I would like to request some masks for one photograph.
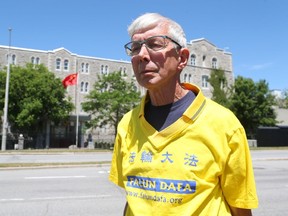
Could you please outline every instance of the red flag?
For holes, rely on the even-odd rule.
[[[76,74],[71,74],[67,76],[62,80],[62,85],[63,83],[64,88],[68,88],[66,87],[70,85],[75,85],[77,83],[77,79],[78,73],[74,73]]]

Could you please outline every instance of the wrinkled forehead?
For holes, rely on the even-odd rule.
[[[132,39],[135,34],[141,34],[149,31],[156,30],[154,31],[159,31],[167,33],[168,31],[168,23],[164,20],[162,21],[155,21],[148,23],[150,22],[140,22],[135,25],[133,29],[133,32],[131,32],[131,37]]]

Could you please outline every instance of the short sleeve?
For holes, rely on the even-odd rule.
[[[252,163],[250,152],[245,132],[243,128],[241,128],[236,130],[228,142],[230,150],[224,170],[221,177],[221,185],[225,198],[230,206],[241,208],[250,209],[258,207],[258,201]]]
[[[113,152],[111,164],[111,166],[109,180],[119,186],[124,188],[122,170],[122,162],[121,143],[121,139],[119,135],[119,134],[116,135]]]

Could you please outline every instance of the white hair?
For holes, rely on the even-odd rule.
[[[133,35],[141,30],[148,28],[152,28],[156,26],[167,26],[168,28],[168,36],[170,37],[181,45],[181,47],[185,47],[187,46],[187,42],[185,34],[181,26],[176,22],[172,20],[157,13],[147,13],[143,15],[142,15],[132,22],[128,28],[128,32],[131,38],[132,38]]]

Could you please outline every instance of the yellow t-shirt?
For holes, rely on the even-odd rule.
[[[119,124],[114,149],[110,174],[110,180],[121,187],[125,188],[127,200],[129,207],[126,212],[126,216],[162,216],[176,215],[187,216],[222,216],[231,215],[229,205],[240,208],[256,208],[258,204],[253,171],[249,150],[244,129],[232,112],[209,99],[205,98],[199,88],[190,84],[183,84],[184,87],[191,90],[197,94],[196,98],[180,119],[160,132],[156,131],[144,118],[144,112],[145,98],[143,98],[140,105],[125,115]]]

